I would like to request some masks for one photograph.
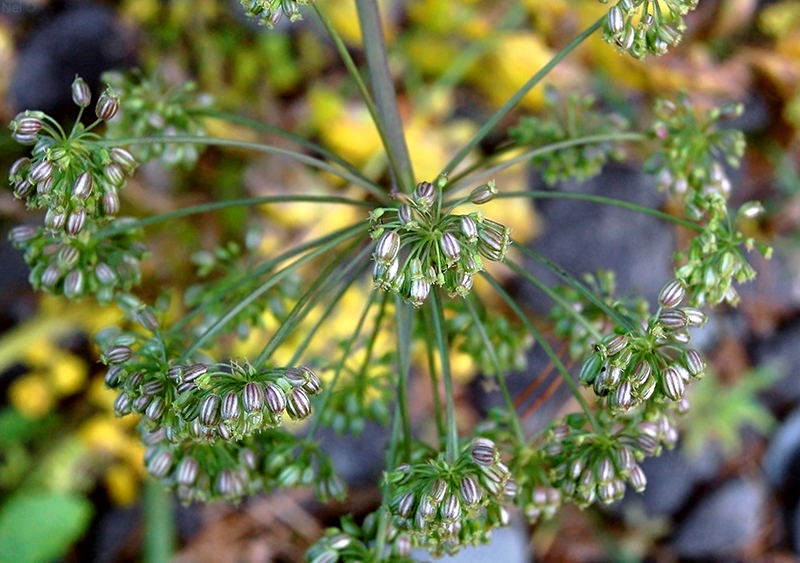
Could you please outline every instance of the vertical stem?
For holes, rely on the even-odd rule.
[[[413,322],[413,312],[408,304],[397,297],[395,301],[397,336],[397,347],[399,376],[397,386],[398,407],[402,423],[405,461],[411,462],[411,450],[410,446],[411,432],[408,405],[408,378],[410,367],[409,361],[411,352],[411,337]]]
[[[143,498],[145,538],[144,549],[144,563],[166,563],[172,560],[175,546],[175,529],[171,503],[172,498],[162,487],[158,482],[153,479],[148,478],[145,482],[144,498]]]
[[[449,360],[449,345],[445,333],[443,308],[438,287],[430,293],[431,304],[433,309],[433,327],[440,358],[445,395],[446,422],[447,426],[446,458],[447,462],[452,464],[456,459],[458,451],[458,437],[452,378]]]
[[[396,185],[394,191],[411,191],[414,185],[414,174],[402,126],[393,82],[388,64],[387,49],[378,7],[377,0],[356,0],[356,3],[367,63],[369,69],[375,103],[387,135],[387,139],[397,167],[394,180]]]

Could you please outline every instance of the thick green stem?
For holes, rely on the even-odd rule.
[[[378,133],[387,156],[392,174],[397,178],[400,174],[400,167],[390,138],[380,113],[357,67],[340,35],[322,9],[315,2],[314,7],[318,16],[334,42],[342,60],[355,83],[369,112]]]
[[[451,464],[455,462],[458,454],[458,436],[453,384],[449,356],[450,349],[445,330],[445,323],[443,307],[438,288],[432,290],[429,297],[433,311],[433,329],[439,354],[443,382],[444,386],[447,433],[446,451],[445,453],[447,462]]]
[[[145,484],[143,504],[144,512],[144,530],[145,534],[144,551],[144,563],[167,563],[172,560],[176,544],[174,519],[172,509],[172,496],[165,491],[160,483],[152,479],[146,479]]]
[[[555,57],[521,87],[479,130],[475,135],[451,160],[443,170],[443,174],[450,174],[486,136],[524,97],[534,87],[563,59],[587,38],[602,26],[605,16],[596,22],[560,51]]]
[[[480,273],[492,286],[525,326],[546,353],[571,391],[573,395],[580,405],[593,427],[597,432],[601,432],[601,427],[585,399],[582,395],[580,389],[572,378],[567,369],[559,357],[546,340],[540,330],[529,320],[527,316],[513,299],[492,276],[485,272]]]
[[[398,296],[395,300],[397,335],[398,378],[397,383],[397,403],[402,423],[405,460],[411,462],[411,430],[408,403],[408,383],[410,368],[410,362],[414,313],[409,304],[404,303]]]
[[[400,191],[410,192],[415,184],[413,170],[400,117],[393,80],[389,69],[386,45],[377,0],[355,0],[363,38],[364,48],[377,110],[386,133],[389,146],[387,151],[393,155],[396,165],[395,176],[396,188]]]

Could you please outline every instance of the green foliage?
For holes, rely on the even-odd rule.
[[[84,534],[91,520],[92,508],[88,500],[77,494],[43,493],[29,493],[22,491],[5,501],[0,509],[0,563],[37,563],[54,560],[64,555],[73,542]]]

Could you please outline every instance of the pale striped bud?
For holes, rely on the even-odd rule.
[[[165,403],[163,398],[159,396],[155,397],[152,397],[152,399],[145,409],[144,415],[151,420],[158,421],[163,415],[165,408]]]
[[[658,298],[659,303],[663,308],[668,309],[673,308],[679,305],[685,297],[686,291],[685,285],[681,280],[673,279],[664,286],[661,291]]]
[[[78,176],[73,185],[72,194],[75,197],[85,200],[90,196],[93,186],[93,177],[87,172],[83,172]]]
[[[463,215],[465,216],[461,216],[461,229],[463,233],[469,242],[475,242],[478,237],[478,232],[477,225],[474,219],[467,215]]]
[[[120,364],[128,361],[132,356],[132,350],[129,346],[123,345],[116,345],[108,348],[104,351],[102,361],[107,364]]]
[[[199,463],[192,457],[187,456],[182,459],[177,468],[175,474],[175,478],[178,483],[182,485],[189,486],[193,485],[197,478],[199,473]]]
[[[491,466],[497,461],[499,457],[497,449],[493,441],[483,437],[474,439],[471,454],[471,458],[477,465],[485,467]]]
[[[281,388],[275,384],[270,382],[264,386],[264,395],[266,404],[269,411],[276,415],[284,411],[287,406],[287,400],[286,396]]]
[[[91,100],[91,92],[85,81],[79,77],[76,77],[71,86],[72,101],[78,106],[84,108],[90,104]]]
[[[628,478],[635,491],[639,492],[643,492],[645,490],[647,483],[647,479],[645,473],[639,465],[635,465],[631,468],[630,473]]]
[[[624,26],[624,19],[622,10],[616,5],[609,9],[607,20],[607,25],[610,32],[615,35],[619,33],[623,30]]]
[[[440,242],[440,247],[449,264],[456,262],[459,258],[461,253],[461,247],[456,237],[451,232],[445,232],[441,234]]]
[[[498,191],[494,181],[490,181],[473,189],[470,195],[470,201],[474,204],[479,205],[484,204],[494,199]]]
[[[406,492],[400,499],[397,505],[397,513],[402,517],[408,519],[413,511],[415,504],[415,496],[413,492]]]
[[[51,177],[52,177],[54,168],[52,162],[44,160],[38,163],[31,168],[28,175],[28,181],[33,184],[37,184]]]
[[[137,163],[133,155],[125,149],[120,147],[115,147],[111,149],[110,154],[111,159],[127,172],[129,173],[135,169]]]
[[[680,310],[684,313],[686,318],[687,326],[692,327],[699,327],[704,325],[707,320],[706,315],[699,309],[692,307],[686,307]]]
[[[437,192],[435,187],[430,182],[424,181],[417,184],[417,185],[414,191],[414,200],[422,209],[430,209],[435,202],[437,197]]]
[[[452,493],[446,496],[440,510],[440,513],[443,520],[448,521],[455,521],[459,519],[461,515],[461,504],[457,495]]]
[[[100,96],[97,102],[95,109],[96,116],[100,119],[106,121],[112,119],[116,114],[119,108],[119,97],[117,92],[110,88],[107,88]]]
[[[374,255],[375,260],[380,264],[387,266],[393,262],[399,252],[400,244],[400,237],[398,233],[394,231],[389,230],[384,232],[378,241]]]
[[[84,208],[80,208],[69,215],[66,224],[66,231],[69,235],[76,236],[83,230],[86,220],[86,212]]]
[[[296,420],[301,420],[307,418],[311,413],[311,406],[309,398],[305,391],[301,388],[293,388],[287,399],[286,413],[292,418]]]
[[[162,449],[151,458],[147,464],[147,470],[154,478],[162,478],[167,474],[172,466],[174,457],[171,451]]]
[[[688,322],[686,315],[682,310],[674,309],[667,309],[661,311],[658,316],[658,322],[668,329],[680,329],[686,327]]]
[[[465,505],[472,506],[480,502],[482,496],[482,492],[476,479],[470,475],[465,477],[460,480],[460,493]]]
[[[260,410],[264,404],[264,391],[262,387],[259,383],[251,381],[244,385],[242,402],[246,412],[252,412]]]
[[[672,366],[665,369],[662,375],[663,381],[663,391],[667,397],[674,401],[678,401],[682,398],[685,388],[685,383],[679,371]]]
[[[209,394],[201,403],[199,413],[199,419],[202,424],[209,427],[214,426],[219,422],[220,414],[220,410],[221,398],[216,394]]]
[[[239,402],[239,398],[237,393],[230,391],[223,397],[221,408],[221,418],[224,420],[229,420],[238,418],[240,413]]]

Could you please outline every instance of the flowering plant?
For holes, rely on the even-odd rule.
[[[680,40],[690,0],[621,0],[532,77],[465,143],[435,177],[417,178],[409,155],[376,0],[356,0],[369,86],[320,2],[241,0],[247,14],[268,26],[312,12],[330,35],[375,126],[384,150],[382,172],[371,175],[312,141],[242,117],[215,112],[191,87],[166,90],[159,80],[113,74],[93,107],[97,120],[84,126],[83,111],[92,105],[89,87],[77,77],[71,91],[80,112],[69,133],[41,111],[25,111],[10,123],[14,139],[33,148],[12,166],[9,177],[13,194],[33,209],[45,210],[44,224],[15,227],[10,239],[25,254],[34,287],[70,299],[93,298],[124,310],[128,323],[97,334],[107,386],[116,392],[115,414],[138,417],[147,471],[186,503],[220,498],[236,503],[248,495],[281,487],[312,486],[319,499],[344,498],[347,486],[315,437],[320,424],[357,434],[367,418],[392,425],[379,508],[359,525],[347,518],[309,550],[308,561],[407,561],[414,546],[438,555],[487,541],[494,527],[507,525],[514,505],[532,522],[552,516],[563,503],[612,502],[647,485],[639,462],[677,443],[675,417],[689,409],[685,388],[702,377],[706,364],[689,331],[706,323],[705,307],[738,302],[735,285],[756,275],[741,249],[770,251],[742,232],[742,224],[761,210],[757,202],[729,211],[730,184],[723,164],[737,165],[744,149],[742,133],[717,127],[718,121],[742,112],[739,105],[700,111],[686,98],[658,101],[652,124],[636,133],[622,120],[596,112],[591,98],[550,96],[551,116],[522,119],[509,131],[505,148],[516,156],[499,160],[478,150],[479,144],[556,65],[587,37],[599,31],[626,56],[658,56]],[[673,279],[666,279],[654,309],[615,297],[608,284],[587,284],[514,239],[510,228],[481,207],[492,200],[531,200],[544,195],[531,189],[514,191],[489,178],[510,167],[529,162],[551,181],[597,175],[608,158],[620,159],[629,144],[640,144],[652,153],[645,166],[683,209],[682,217],[598,196],[585,199],[636,209],[686,228],[693,235],[685,251],[677,255]],[[222,271],[185,291],[179,316],[166,298],[150,302],[135,293],[148,252],[143,236],[147,226],[224,208],[300,203],[356,209],[353,222],[248,262],[234,250],[200,258],[201,274]],[[150,160],[193,166],[204,145],[276,153],[340,179],[350,187],[345,196],[302,192],[214,202],[138,219],[124,218],[124,187],[138,165]],[[506,382],[508,372],[524,367],[526,350],[533,343],[544,350],[573,394],[578,409],[531,435],[524,426]],[[458,430],[452,366],[455,353],[464,354],[500,387],[506,403],[471,433]],[[536,324],[500,281],[492,263],[501,263],[552,298],[554,326],[582,367],[572,374]],[[437,439],[428,444],[414,437],[409,403],[409,382],[425,370],[430,377]],[[253,141],[207,136],[203,123],[210,116],[301,145],[299,151]],[[325,328],[350,291],[372,274],[351,332],[332,336]],[[549,287],[524,269],[519,255],[538,261],[564,279],[562,287]],[[241,352],[256,330],[267,342],[246,356]],[[302,434],[283,422],[310,420]],[[587,116],[575,127],[575,113]]]

